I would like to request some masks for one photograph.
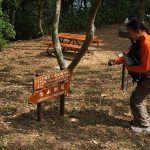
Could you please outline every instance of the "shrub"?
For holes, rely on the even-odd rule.
[[[12,25],[9,23],[8,15],[4,14],[2,11],[1,5],[2,1],[3,0],[0,0],[0,51],[2,48],[3,47],[7,44],[8,40],[13,39],[11,38],[15,38],[15,32]]]

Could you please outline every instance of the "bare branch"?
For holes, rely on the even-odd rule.
[[[91,41],[94,34],[95,27],[94,26],[95,17],[98,9],[101,2],[101,0],[95,0],[95,1],[91,9],[89,16],[87,27],[86,39],[81,48],[70,65],[69,64],[68,69],[73,70],[74,70],[74,69],[80,61],[81,59],[84,55],[86,51],[87,51]]]

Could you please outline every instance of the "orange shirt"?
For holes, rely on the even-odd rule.
[[[144,33],[144,34],[140,41],[140,51],[141,65],[135,66],[126,66],[127,70],[130,71],[140,73],[145,73],[143,74],[147,75],[147,72],[150,71],[150,35],[149,35],[146,33]],[[124,62],[124,58],[122,57],[121,57],[116,60],[118,65],[119,64],[120,64]]]

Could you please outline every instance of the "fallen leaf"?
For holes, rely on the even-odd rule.
[[[125,116],[132,116],[131,112],[127,112],[129,113],[124,113]]]

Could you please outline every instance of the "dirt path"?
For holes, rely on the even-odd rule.
[[[96,35],[100,36],[104,41],[97,52],[96,45],[92,44],[89,49],[90,53],[85,55],[78,66],[75,70],[75,75],[71,80],[71,91],[66,99],[65,106],[65,116],[63,117],[59,116],[59,98],[53,99],[43,103],[43,119],[41,123],[37,122],[37,109],[35,105],[28,102],[28,98],[33,91],[32,88],[32,80],[36,72],[49,73],[59,71],[55,68],[58,64],[55,57],[48,56],[43,42],[51,38],[50,36],[28,41],[21,41],[11,44],[11,48],[4,49],[4,51],[0,52],[0,133],[0,149],[21,150],[102,150],[149,150],[150,144],[149,133],[145,134],[140,134],[134,133],[128,129],[129,125],[129,122],[132,118],[129,106],[129,97],[134,87],[132,85],[130,80],[129,84],[128,91],[120,91],[121,79],[121,66],[108,67],[107,64],[109,58],[117,58],[116,53],[122,52],[130,47],[130,40],[118,37],[118,28],[124,26],[124,24],[110,25],[96,31]],[[74,56],[72,52],[67,52],[63,54],[68,64],[71,62]],[[147,106],[149,106],[150,102],[147,102]],[[150,107],[148,109],[150,112]]]

